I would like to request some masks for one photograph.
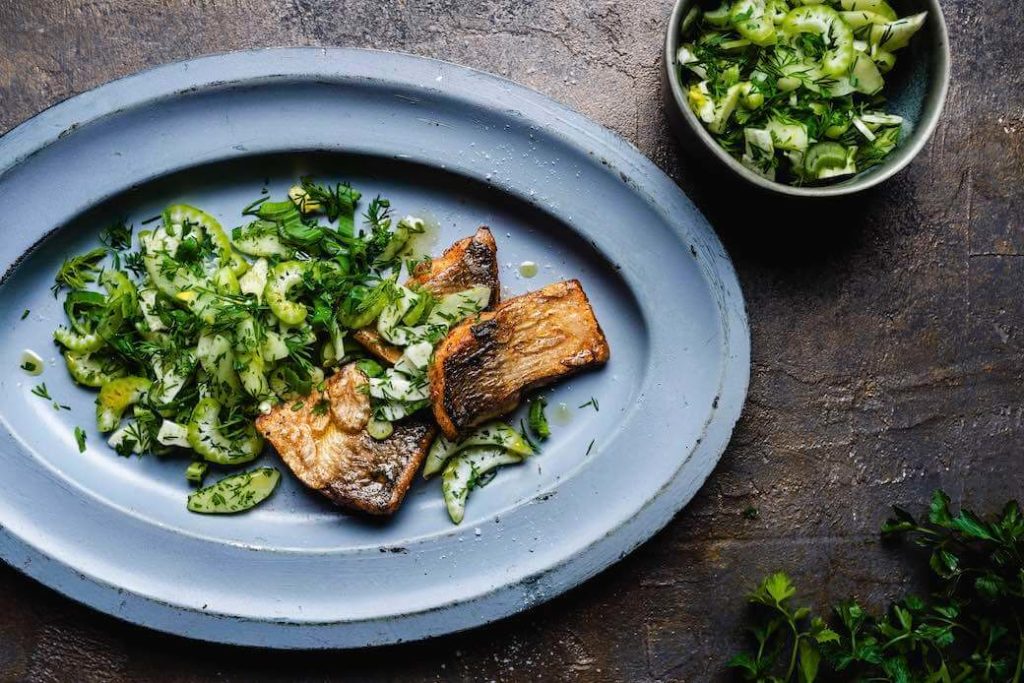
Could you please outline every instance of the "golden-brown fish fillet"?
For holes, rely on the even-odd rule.
[[[487,285],[491,291],[489,307],[495,305],[501,296],[496,253],[497,247],[491,231],[486,227],[480,227],[474,235],[457,241],[439,257],[419,264],[405,286],[419,286],[436,296],[441,296],[465,290],[477,285]],[[366,327],[355,332],[352,337],[374,355],[393,365],[402,356],[402,349],[388,343],[382,338],[374,327]]]
[[[497,246],[491,231],[486,227],[480,227],[474,235],[457,241],[440,256],[417,266],[406,286],[418,285],[436,296],[441,296],[465,290],[478,285],[485,285],[491,288],[490,306],[496,304],[500,296],[500,288],[497,257]]]
[[[327,380],[323,392],[315,390],[305,399],[300,410],[293,410],[291,404],[280,405],[256,420],[256,427],[276,449],[286,464],[304,484],[322,493],[338,505],[374,515],[391,515],[399,507],[436,434],[436,427],[428,420],[412,418],[395,424],[393,433],[387,439],[375,440],[365,430],[371,415],[370,399],[364,388],[368,378],[353,364],[348,364]]]
[[[454,439],[472,427],[515,409],[525,391],[543,385],[584,369],[606,363],[610,354],[609,347],[584,291],[577,279],[553,284],[536,291],[504,301],[491,311],[457,325],[437,347],[429,375],[434,416],[447,438]]]
[[[382,337],[375,327],[369,326],[356,330],[353,334],[353,338],[368,351],[379,359],[393,365],[400,359],[403,354],[403,349],[388,342]]]

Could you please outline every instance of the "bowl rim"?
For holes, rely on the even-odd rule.
[[[668,25],[664,47],[664,70],[674,103],[691,130],[714,156],[739,177],[764,190],[793,197],[839,197],[867,190],[887,180],[907,166],[920,152],[933,135],[944,108],[950,84],[951,56],[947,26],[938,0],[925,0],[933,17],[940,49],[937,62],[938,70],[932,77],[932,84],[926,97],[926,107],[899,157],[886,162],[872,175],[864,177],[854,176],[851,183],[811,187],[789,185],[764,178],[744,166],[721,147],[697,118],[688,104],[684,91],[675,71],[675,57],[680,41],[679,29],[684,15],[698,0],[676,0]]]

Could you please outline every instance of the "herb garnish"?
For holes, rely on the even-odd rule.
[[[806,608],[791,604],[797,589],[783,572],[768,576],[749,597],[757,615],[752,631],[757,648],[734,657],[727,663],[749,681],[776,682],[850,681],[935,682],[1019,683],[1024,673],[1024,516],[1017,501],[1009,501],[999,515],[983,519],[969,510],[951,511],[949,496],[936,490],[925,518],[919,521],[899,507],[882,528],[883,536],[907,538],[926,552],[934,589],[927,599],[909,595],[895,602],[883,615],[871,615],[852,599],[834,606],[832,626]]]
[[[119,251],[127,249],[131,246],[133,227],[122,220],[111,224],[100,233],[100,241],[111,250]]]
[[[81,255],[70,257],[65,260],[55,277],[55,282],[51,289],[55,296],[62,288],[67,287],[71,289],[81,289],[95,281],[100,270],[98,264],[107,254],[107,250],[103,248],[95,248]]]
[[[86,442],[87,434],[81,427],[77,426],[74,429],[74,435],[77,443],[78,449],[80,453],[84,453],[86,449]]]
[[[51,395],[50,395],[45,383],[41,383],[35,386],[31,391],[31,393],[45,400],[53,400]]]
[[[596,398],[592,397],[587,402],[580,405],[577,409],[582,409],[588,407],[594,407],[595,412],[599,412],[599,404]]]
[[[24,320],[28,317],[30,313],[30,309],[24,309],[20,319]]]
[[[548,439],[551,433],[550,427],[544,411],[548,401],[543,397],[535,397],[530,403],[528,417],[528,422],[530,429],[536,437],[542,441]]]

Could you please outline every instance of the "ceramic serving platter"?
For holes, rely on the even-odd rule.
[[[0,556],[18,569],[78,601],[135,623],[197,639],[278,648],[360,647],[418,639],[473,627],[527,609],[586,580],[648,539],[692,498],[722,454],[743,404],[749,375],[749,336],[741,293],[728,257],[703,217],[666,176],[621,138],[541,95],[493,76],[446,63],[390,53],[352,50],[288,49],[226,54],[163,66],[98,88],[49,109],[0,139],[0,395]],[[243,223],[239,211],[265,187],[278,196],[304,174],[349,181],[367,197],[386,195],[398,215],[422,214],[438,225],[433,253],[485,223],[496,235],[505,295],[518,294],[566,277],[582,280],[613,350],[609,365],[546,391],[550,406],[569,405],[569,419],[554,422],[551,441],[525,466],[507,468],[470,498],[466,521],[454,527],[445,515],[438,481],[416,482],[398,516],[384,523],[345,515],[286,475],[270,501],[248,514],[224,517],[196,516],[185,509],[184,460],[117,457],[94,429],[94,394],[71,383],[51,337],[63,314],[49,287],[63,258],[96,245],[100,227],[119,217],[138,225],[172,201],[193,203],[216,215],[227,228]],[[30,378],[18,367],[24,349],[33,349],[46,360],[43,376]],[[30,393],[40,380],[66,411]],[[539,264],[538,275],[525,279],[516,267],[525,260]],[[86,427],[88,448],[79,454],[73,427]],[[257,463],[283,466],[269,449]]]

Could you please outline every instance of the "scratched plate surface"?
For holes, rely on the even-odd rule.
[[[437,61],[372,51],[292,49],[227,54],[161,67],[88,92],[45,112],[0,139],[0,203],[3,207],[0,298],[0,426],[0,553],[7,562],[75,599],[140,624],[194,638],[282,648],[354,647],[419,639],[491,622],[561,593],[615,562],[662,527],[694,494],[718,460],[742,407],[749,371],[749,339],[741,294],[728,258],[702,216],[670,181],[626,142],[547,98],[498,78]],[[117,457],[94,430],[93,394],[70,383],[50,335],[63,314],[48,288],[63,257],[95,246],[99,227],[118,217],[139,224],[172,200],[197,204],[231,227],[241,223],[240,209],[266,187],[279,196],[298,175],[351,181],[366,196],[388,196],[397,214],[424,214],[439,226],[433,253],[485,223],[496,234],[504,293],[512,296],[564,278],[580,278],[608,337],[613,358],[605,369],[576,377],[546,392],[550,403],[570,405],[571,419],[553,425],[554,436],[527,466],[505,468],[487,488],[472,495],[464,524],[452,527],[444,512],[438,482],[417,482],[394,520],[370,521],[342,514],[287,475],[275,497],[250,514],[223,519],[187,513],[181,460]],[[41,379],[17,369],[23,349],[34,349],[47,361]],[[30,392],[40,379],[68,410],[59,410]],[[76,424],[88,428],[88,449],[80,455],[73,434]],[[520,276],[516,266],[527,259],[541,266],[533,279]],[[281,464],[269,450],[257,464]],[[594,397],[600,409],[578,407]]]

